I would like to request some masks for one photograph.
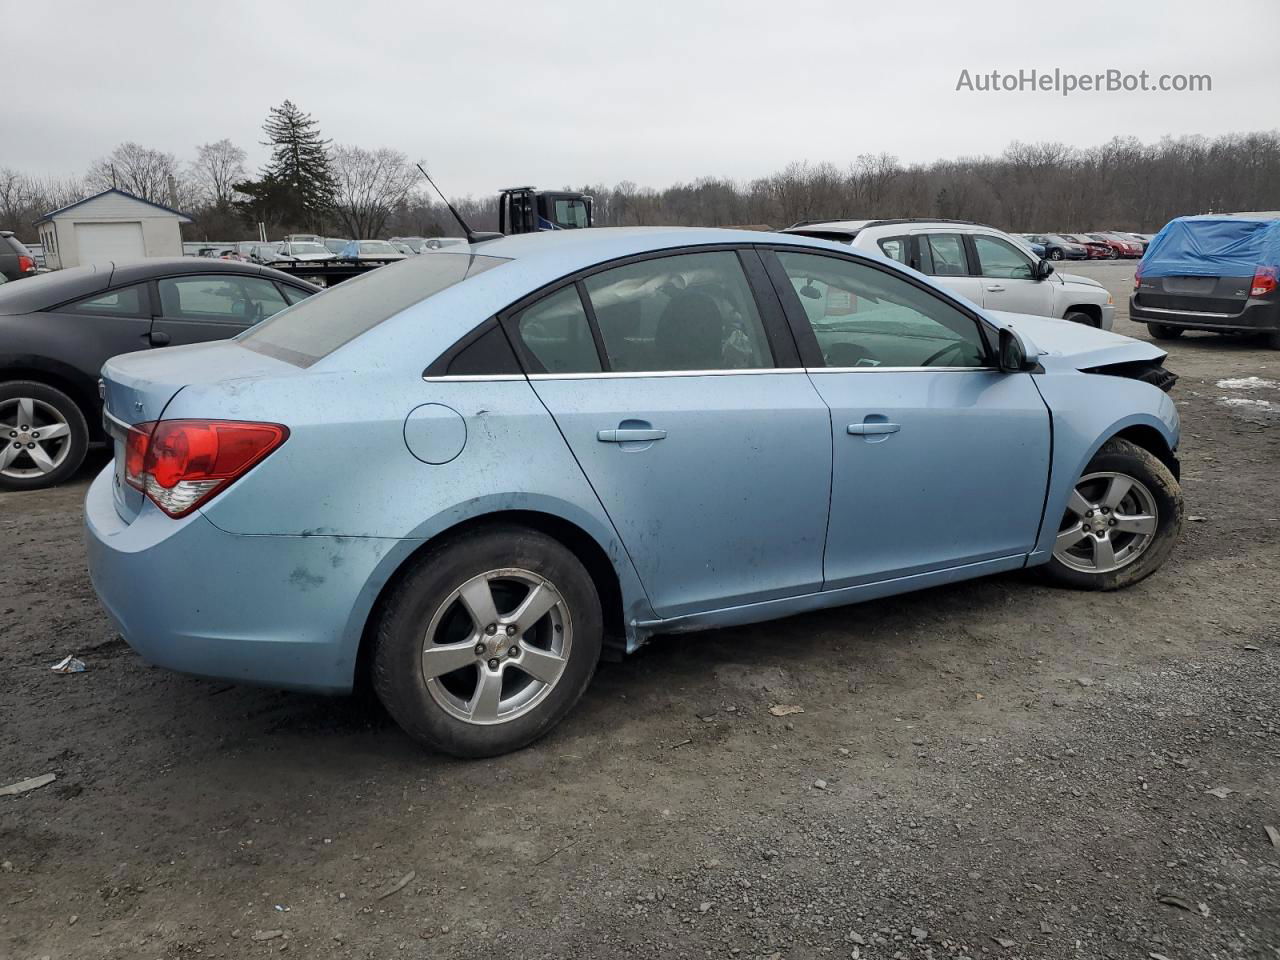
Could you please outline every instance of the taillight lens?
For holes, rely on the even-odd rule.
[[[1139,265],[1135,272],[1133,284],[1133,288],[1135,292],[1139,289],[1141,283],[1142,273],[1141,265]]]
[[[284,442],[289,433],[287,428],[279,424],[212,420],[165,420],[137,424],[130,428],[126,440],[125,476],[128,483],[141,491],[170,517],[180,517],[190,512],[223,490]]]
[[[34,272],[38,269],[35,261],[31,256],[20,255],[18,258],[18,270],[23,273]]]
[[[1260,297],[1272,293],[1277,289],[1280,269],[1275,266],[1263,266],[1257,268],[1252,281],[1250,295],[1254,297]]]

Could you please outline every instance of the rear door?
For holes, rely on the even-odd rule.
[[[982,282],[976,264],[970,264],[970,254],[962,234],[946,232],[919,232],[914,235],[917,245],[917,258],[920,272],[933,277],[943,286],[969,300],[980,307],[983,301]]]
[[[184,275],[159,279],[153,283],[158,311],[153,324],[152,339],[155,345],[178,345],[230,338],[285,308],[288,304],[280,289],[271,281],[264,278],[234,273]]]
[[[549,410],[610,517],[636,567],[656,612],[665,617],[819,591],[830,484],[831,451],[828,409],[800,366],[776,298],[754,250],[702,249],[639,258],[585,275],[503,318],[538,395]]]
[[[982,282],[982,305],[988,309],[1043,316],[1053,316],[1053,288],[1046,282],[1034,279],[1034,264],[1031,258],[1013,244],[1003,238],[977,233],[967,235],[971,245],[970,256],[976,259]]]

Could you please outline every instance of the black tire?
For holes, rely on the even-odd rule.
[[[1179,338],[1184,334],[1184,328],[1171,326],[1158,323],[1148,323],[1147,326],[1152,338],[1156,340],[1171,340]]]
[[[44,489],[62,483],[73,475],[83,463],[88,448],[89,432],[85,416],[73,399],[60,390],[36,381],[10,381],[0,383],[0,406],[16,398],[29,398],[52,407],[67,424],[68,432],[65,441],[65,455],[61,443],[56,448],[60,461],[52,471],[32,476],[7,476],[0,472],[0,490],[15,491]],[[0,434],[0,443],[17,442],[11,438],[15,426],[6,426]],[[18,469],[35,467],[26,457],[14,463]]]
[[[1109,259],[1115,260],[1120,258],[1120,254],[1118,250],[1114,248],[1110,248]]]
[[[1098,327],[1098,322],[1089,314],[1083,311],[1075,310],[1070,310],[1064,316],[1065,320],[1087,326]]]
[[[1051,248],[1048,253],[1049,255],[1049,259],[1056,261],[1061,261],[1063,258],[1063,251],[1059,248]]]
[[[1084,477],[1094,473],[1112,472],[1122,474],[1141,483],[1153,498],[1156,509],[1156,529],[1145,549],[1131,562],[1115,571],[1103,573],[1081,571],[1065,564],[1055,556],[1041,568],[1044,577],[1052,583],[1080,590],[1107,591],[1131,586],[1155,572],[1165,562],[1177,541],[1183,523],[1183,498],[1180,486],[1163,462],[1150,452],[1123,439],[1113,438],[1099,450],[1084,471]]]
[[[603,624],[600,600],[591,576],[576,555],[554,538],[535,530],[507,523],[476,528],[434,547],[416,560],[383,604],[376,629],[372,666],[373,688],[390,714],[411,737],[427,746],[465,759],[493,756],[524,748],[553,729],[582,697],[594,674],[602,648]],[[459,718],[444,708],[431,693],[422,666],[425,634],[433,618],[461,585],[485,572],[514,567],[534,573],[552,583],[566,603],[571,619],[572,641],[563,671],[543,699],[525,713],[508,720],[482,725]]]
[[[1266,335],[1264,342],[1267,347],[1273,350],[1280,350],[1280,330],[1275,330]]]

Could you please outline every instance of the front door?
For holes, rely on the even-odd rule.
[[[1044,502],[1050,461],[1049,413],[1028,373],[1007,374],[994,369],[977,320],[955,303],[889,269],[824,254],[777,251],[776,269],[789,281],[781,290],[804,350],[815,350],[809,373],[831,411],[833,459],[832,497],[824,569],[825,587],[831,589],[1026,555],[1034,546]]]
[[[744,268],[761,272],[754,251],[717,250],[643,258],[587,276],[504,318],[537,393],[554,418],[632,558],[655,611],[663,618],[820,590],[830,484],[831,448],[828,410],[797,361],[774,294],[761,274],[752,288]]]
[[[1002,238],[981,234],[971,234],[971,238],[983,285],[982,305],[987,309],[1042,316],[1053,316],[1053,289],[1047,281],[1034,279],[1034,263],[1029,256]]]

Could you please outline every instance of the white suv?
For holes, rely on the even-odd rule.
[[[938,284],[987,309],[1060,318],[1109,330],[1113,327],[1114,299],[1100,283],[1086,277],[1057,273],[1052,263],[1037,256],[1024,241],[987,226],[964,221],[911,219],[806,221],[782,231],[841,242],[896,260],[932,277]]]

